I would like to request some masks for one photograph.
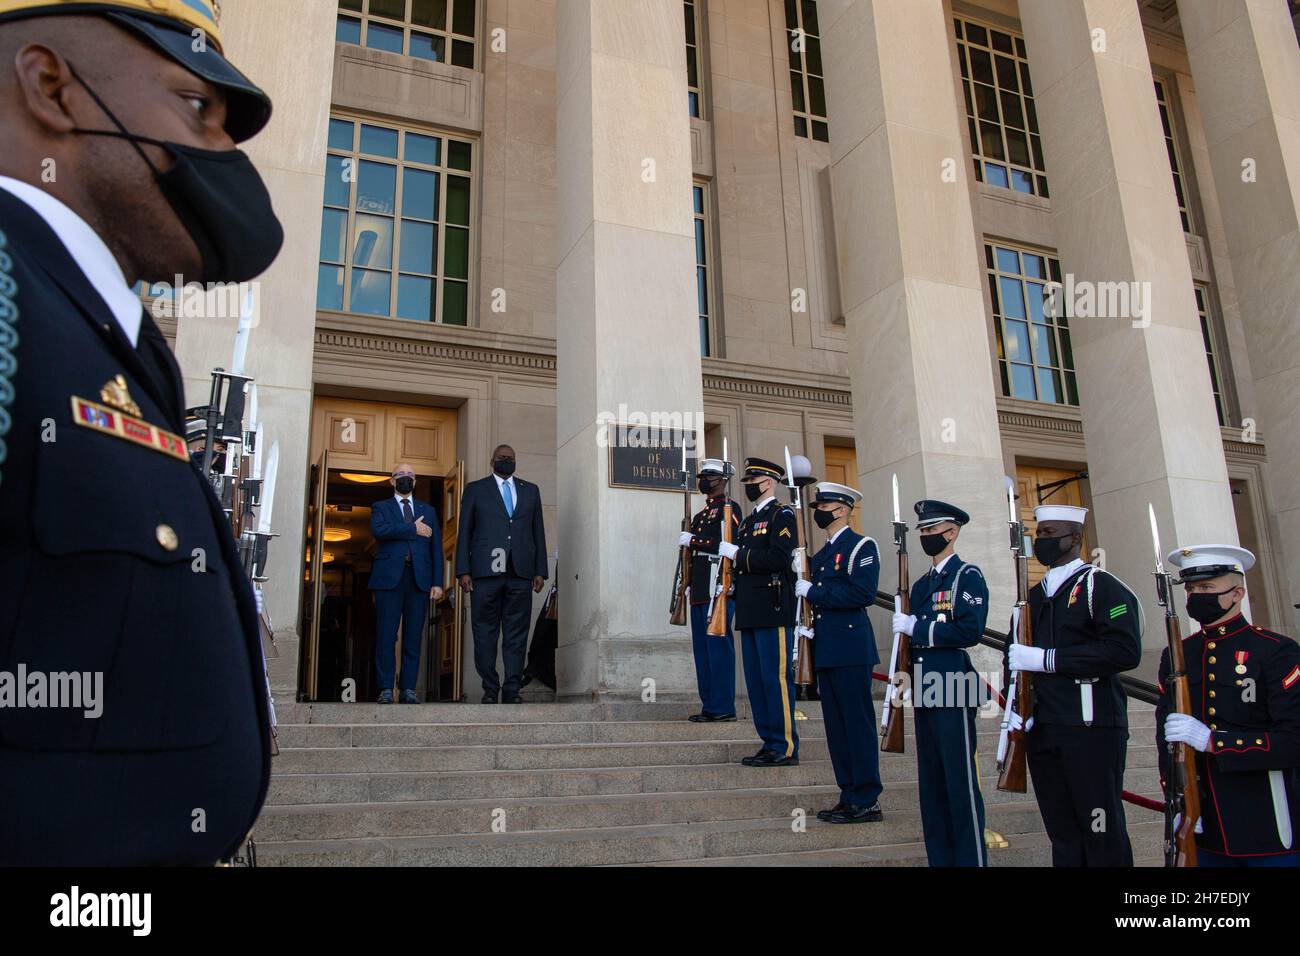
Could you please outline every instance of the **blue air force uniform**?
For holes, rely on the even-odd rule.
[[[726,637],[708,636],[708,619],[713,597],[710,587],[719,542],[723,539],[722,527],[726,506],[730,503],[730,528],[725,536],[734,543],[740,526],[742,510],[738,503],[727,498],[725,480],[735,471],[730,465],[717,459],[706,459],[701,464],[697,477],[703,482],[713,479],[719,480],[721,486],[717,493],[709,495],[704,508],[695,515],[690,526],[692,552],[689,585],[690,622],[698,688],[703,712],[689,719],[701,723],[735,716],[735,647],[732,625],[735,603],[728,600]]]
[[[819,550],[810,563],[811,587],[806,598],[813,606],[817,675],[828,747],[843,807],[874,808],[883,790],[879,770],[879,745],[871,693],[873,667],[880,662],[873,631],[866,609],[875,600],[880,568],[879,552],[875,541],[845,526]],[[854,496],[842,497],[842,490],[860,498],[856,491],[829,483],[819,484],[816,502],[835,501],[852,505]]]
[[[795,694],[793,657],[796,608],[792,562],[797,540],[797,519],[791,507],[778,504],[774,497],[764,501],[742,521],[735,542],[738,549],[734,559],[735,626],[741,630],[743,670],[755,726],[763,744],[759,753],[745,761],[760,765],[778,761],[797,761],[799,744],[794,717]],[[745,479],[768,477],[781,481],[785,472],[779,465],[751,457],[746,460]]]
[[[976,759],[976,712],[988,695],[966,649],[978,645],[988,614],[988,587],[979,566],[966,563],[955,552],[911,583],[910,612],[915,618],[910,644],[913,667],[912,680],[920,806],[929,866],[987,866],[987,854],[984,840],[985,814]],[[969,514],[943,502],[926,500],[915,503],[918,530],[947,522],[966,525]]]

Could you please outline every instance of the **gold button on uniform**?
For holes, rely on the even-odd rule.
[[[1217,646],[1215,642],[1210,642],[1208,645],[1208,649],[1213,650],[1214,650]]]
[[[1217,745],[1217,746],[1221,748],[1225,746],[1225,744],[1223,741],[1219,741]]]
[[[1215,716],[1216,714],[1216,710],[1214,707],[1210,707],[1207,713],[1211,716]]]
[[[1216,657],[1212,655],[1208,658],[1208,662],[1213,665],[1213,664],[1217,663]]]
[[[1255,742],[1257,746],[1258,745],[1262,745],[1263,743],[1262,739],[1257,738]]]
[[[1216,697],[1216,691],[1212,690],[1208,692],[1208,696],[1212,699]]]
[[[156,531],[156,539],[161,547],[170,552],[175,551],[178,547],[178,538],[173,528],[169,525],[164,523],[157,526]]]
[[[1216,675],[1213,673],[1211,673],[1207,675],[1210,682],[1211,681],[1212,682],[1216,680]]]
[[[1209,728],[1212,730],[1217,730],[1217,724],[1213,723],[1209,723]],[[1222,746],[1222,743],[1220,743],[1220,746]]]
[[[1237,738],[1236,743],[1237,745],[1241,745],[1243,744],[1243,740]]]

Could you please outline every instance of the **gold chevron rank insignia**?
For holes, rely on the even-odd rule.
[[[189,460],[186,443],[182,437],[120,410],[73,395],[71,399],[73,419],[76,424],[111,436],[120,438],[183,461]]]

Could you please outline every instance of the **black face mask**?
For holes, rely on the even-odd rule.
[[[159,189],[200,251],[203,271],[197,279],[204,283],[232,283],[250,280],[266,271],[281,250],[284,237],[283,228],[275,214],[266,187],[247,155],[240,150],[212,151],[131,134],[74,69],[73,74],[120,131],[73,129],[78,134],[112,136],[128,140],[151,169]],[[172,170],[159,171],[138,144],[156,145],[168,151],[175,161]]]
[[[1033,551],[1035,559],[1044,566],[1050,567],[1059,560],[1069,547],[1073,536],[1069,534],[1055,538],[1047,537],[1035,537],[1033,545]]]
[[[721,487],[721,483],[715,479],[702,478],[698,480],[697,485],[699,492],[708,496],[712,496],[720,491]]]
[[[919,536],[920,542],[922,549],[927,556],[934,557],[943,552],[949,543],[945,538],[943,533],[934,533],[936,534],[922,535]]]
[[[1194,592],[1187,595],[1187,609],[1189,616],[1203,626],[1208,625],[1226,614],[1228,610],[1219,603],[1219,598],[1230,593],[1234,589],[1230,588],[1223,592]]]
[[[756,502],[762,495],[761,487],[757,484],[745,484],[744,489],[747,500],[751,502]]]
[[[512,458],[500,458],[493,461],[493,469],[495,473],[504,477],[509,477],[515,472],[516,464],[516,460]]]
[[[405,495],[412,493],[415,481],[413,477],[406,475],[395,478],[395,486],[398,493]]]
[[[816,509],[813,513],[813,519],[817,526],[823,530],[829,527],[837,519],[831,511],[822,509]]]

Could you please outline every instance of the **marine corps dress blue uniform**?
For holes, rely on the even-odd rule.
[[[732,466],[718,459],[704,459],[697,474],[701,491],[707,494],[706,506],[693,517],[690,530],[692,551],[689,587],[690,622],[698,689],[702,706],[701,712],[689,718],[696,723],[735,719],[735,647],[732,625],[734,617],[734,602],[728,601],[727,633],[725,637],[708,636],[708,615],[712,600],[710,585],[717,562],[717,547],[722,538],[722,522],[727,503],[731,505],[731,527],[727,537],[734,542],[741,522],[742,508],[727,496],[728,471],[734,472]]]
[[[17,289],[19,339],[7,458],[0,483],[0,673],[102,673],[102,712],[97,719],[70,708],[0,708],[0,865],[211,864],[234,853],[251,828],[266,794],[270,768],[268,707],[254,594],[211,486],[190,461],[183,436],[185,407],[180,370],[155,322],[138,306],[125,325],[109,303],[123,301],[121,273],[116,289],[91,284],[81,264],[108,253],[101,240],[69,207],[9,183],[0,187],[0,219]],[[0,20],[73,8],[82,13],[112,8],[115,23],[204,78],[231,91],[228,129],[252,135],[269,117],[269,101],[221,57],[211,6],[204,0],[57,5],[4,0]],[[191,29],[209,35],[205,50],[193,52]],[[249,86],[236,98],[233,76]]]
[[[879,770],[879,743],[871,694],[873,667],[880,661],[873,630],[866,608],[874,603],[880,570],[879,552],[874,540],[859,534],[846,524],[836,530],[810,562],[810,584],[805,598],[812,604],[817,677],[828,748],[840,794],[839,804],[818,817],[836,823],[870,822],[883,818],[878,803],[883,788]],[[814,504],[833,503],[853,507],[862,496],[854,488],[824,481],[818,485]]]
[[[1239,610],[1228,619],[1205,627],[1183,640],[1193,718],[1205,725],[1205,751],[1196,753],[1202,825],[1197,835],[1197,866],[1300,866],[1300,675],[1300,646],[1291,638],[1250,624]],[[1243,575],[1255,562],[1249,550],[1233,546],[1209,545],[1175,550],[1168,555],[1170,565],[1181,568],[1180,583],[1186,584],[1227,574]],[[1157,709],[1157,743],[1162,787],[1170,770],[1164,727],[1171,710],[1169,698],[1163,695]],[[1171,675],[1168,648],[1160,660],[1159,683],[1163,694]]]
[[[988,587],[980,568],[951,553],[913,582],[910,591],[910,610],[915,619],[910,639],[913,668],[912,700],[915,723],[919,797],[929,866],[987,866],[987,853],[984,839],[985,815],[976,758],[976,719],[979,706],[986,698],[982,682],[966,650],[980,643],[988,613]],[[942,501],[926,500],[915,503],[918,531],[949,522],[962,527],[970,521],[968,513]]]
[[[743,669],[755,727],[763,743],[758,753],[741,761],[750,766],[779,766],[798,763],[799,740],[795,726],[793,646],[796,607],[792,566],[797,531],[796,516],[789,506],[781,505],[770,491],[743,520],[736,536],[733,572],[735,613],[734,624],[741,632]],[[750,458],[745,461],[744,481],[752,486],[769,478],[779,483],[784,478],[784,468],[764,459]]]

